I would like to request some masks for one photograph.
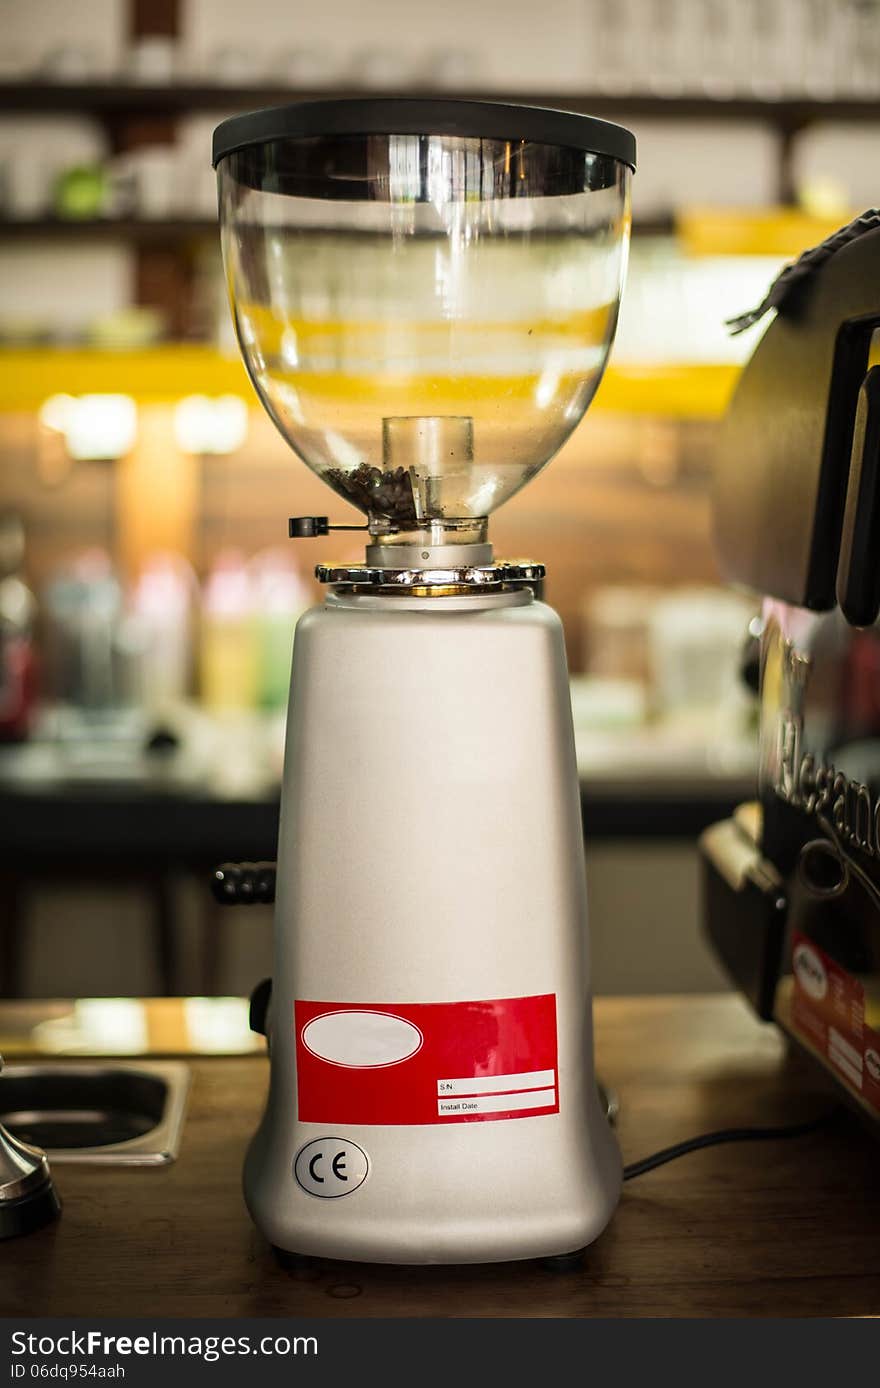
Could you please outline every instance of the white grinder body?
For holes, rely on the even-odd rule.
[[[599,1101],[594,1073],[586,893],[579,791],[562,627],[555,613],[526,590],[458,596],[346,595],[335,593],[301,619],[296,632],[278,854],[273,991],[269,1018],[271,1077],[267,1108],[245,1163],[245,1196],[253,1219],[271,1243],[289,1252],[351,1260],[410,1264],[488,1262],[560,1255],[585,1247],[602,1232],[618,1200],[622,1170],[617,1145]]]

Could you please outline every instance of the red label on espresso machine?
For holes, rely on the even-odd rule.
[[[827,1062],[837,1075],[873,1109],[880,1113],[880,1033],[867,1025],[864,987],[860,981],[847,972],[812,940],[803,934],[795,933],[792,940],[792,967],[794,982],[792,1021],[795,1029]]]
[[[534,1117],[559,1112],[557,1036],[555,994],[451,1003],[386,1004],[295,1001],[298,1116],[301,1121],[329,1124],[424,1125]]]

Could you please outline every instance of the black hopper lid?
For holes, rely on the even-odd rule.
[[[470,100],[382,97],[308,101],[246,113],[224,120],[213,133],[213,166],[229,155],[246,148],[287,139],[318,137],[383,135],[441,135],[535,143],[561,147],[612,158],[635,169],[637,144],[631,132],[620,126],[591,116],[561,110],[508,103]]]

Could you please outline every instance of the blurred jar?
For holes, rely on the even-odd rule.
[[[132,184],[134,214],[141,217],[162,219],[174,216],[178,209],[178,199],[182,192],[178,178],[178,152],[173,145],[142,146],[127,155]]]
[[[268,710],[279,710],[286,707],[289,691],[294,630],[298,618],[311,604],[311,595],[297,568],[283,551],[271,548],[256,555],[251,563],[255,601],[257,610],[259,675],[258,698],[260,706]]]
[[[715,721],[737,716],[750,704],[740,674],[743,649],[748,635],[748,625],[755,612],[755,605],[733,593],[711,588],[690,588],[676,591],[656,602],[651,618],[650,639],[655,709],[662,716]]]
[[[332,48],[315,45],[283,49],[277,56],[272,58],[267,76],[271,80],[294,89],[313,91],[322,87],[332,88],[338,81],[340,75],[338,57]]]
[[[171,218],[186,210],[189,192],[186,152],[171,144],[154,144],[141,146],[115,156],[107,165],[107,208],[110,216],[120,218],[128,217],[160,220]]]
[[[108,555],[103,550],[95,549],[79,555],[49,583],[45,592],[46,640],[46,658],[51,692],[58,701],[91,711],[100,711],[116,706],[122,699],[117,638],[122,611],[122,594]]]
[[[192,568],[183,557],[175,554],[156,554],[148,560],[133,589],[125,622],[131,647],[138,651],[137,701],[153,711],[181,702],[190,691],[193,657],[193,611],[196,581]]]
[[[460,92],[479,89],[481,72],[479,51],[463,46],[431,50],[425,57],[424,69],[419,75],[420,81],[430,89]]]
[[[67,167],[58,174],[53,184],[52,205],[54,214],[62,220],[95,220],[104,215],[108,206],[108,183],[104,167],[98,163]]]
[[[583,633],[586,656],[585,671],[590,675],[610,679],[634,681],[646,688],[651,680],[651,645],[650,632],[652,613],[660,595],[660,590],[644,585],[609,585],[597,589],[585,601],[583,608]]]
[[[206,581],[203,592],[199,650],[200,696],[205,709],[215,712],[248,710],[256,707],[259,693],[260,641],[252,576],[242,556],[233,550],[219,555]]]
[[[0,116],[0,169],[2,176],[0,187],[0,214],[11,219],[39,219],[50,215],[53,210],[53,197],[59,176],[68,169],[101,167],[108,151],[107,137],[99,122],[89,118],[69,115],[57,116],[16,114]]]
[[[20,516],[12,511],[0,515],[0,741],[14,741],[26,738],[33,724],[37,698],[36,654],[33,628],[36,612],[36,599],[21,576],[25,550],[24,528]]]
[[[148,34],[136,39],[130,44],[127,57],[127,75],[132,82],[158,86],[172,83],[176,75],[178,56],[176,40],[170,36],[159,34]]]

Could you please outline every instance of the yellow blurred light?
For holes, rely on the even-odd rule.
[[[248,410],[245,401],[234,395],[211,397],[203,395],[190,395],[179,402],[174,411],[174,426],[176,441],[182,451],[195,454],[229,454],[240,448],[247,438]]]
[[[688,207],[676,213],[676,233],[681,247],[688,256],[761,256],[794,259],[807,249],[818,244],[854,215],[843,211],[837,203],[830,207],[826,198],[824,205],[801,209],[785,207],[749,208]]]
[[[124,455],[133,447],[137,434],[137,407],[132,396],[120,394],[88,394],[77,397],[64,394],[58,394],[48,398],[40,408],[39,417],[43,425],[64,435],[68,452],[75,461],[115,459]]]
[[[802,183],[798,190],[800,202],[806,215],[818,218],[831,219],[840,225],[850,219],[850,204],[846,182],[829,175],[821,176],[816,175]]]
[[[67,448],[75,460],[115,459],[123,456],[131,450],[137,437],[137,407],[132,396],[120,394],[96,394],[80,396],[66,431]]]
[[[52,396],[45,400],[39,411],[39,419],[41,424],[55,432],[66,433],[67,427],[77,403],[75,397],[61,393]]]

